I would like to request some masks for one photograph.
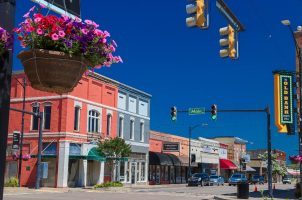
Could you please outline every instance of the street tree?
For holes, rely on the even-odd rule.
[[[125,140],[117,137],[115,138],[106,139],[100,142],[98,147],[98,151],[100,155],[106,157],[107,162],[109,163],[109,167],[111,172],[112,180],[113,178],[116,182],[117,181],[119,180],[118,176],[119,176],[118,170],[115,170],[119,164],[121,159],[125,158],[130,156],[131,152],[131,146],[125,142]]]
[[[286,166],[278,161],[277,159],[278,155],[275,153],[273,153],[271,157],[272,157],[272,174],[274,179],[277,180],[277,175],[284,176],[286,175],[287,171]],[[263,161],[267,162],[268,160],[268,153],[266,152],[262,154],[257,155],[259,156],[257,157]]]

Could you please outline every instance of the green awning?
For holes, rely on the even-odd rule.
[[[48,154],[44,155],[42,153],[41,157],[44,158],[55,158],[58,156],[56,155],[46,155]],[[37,155],[31,155],[31,158],[36,158],[39,156]]]
[[[87,160],[103,161],[106,161],[106,158],[102,156],[100,156],[98,151],[96,147],[92,148],[89,152],[87,156]]]

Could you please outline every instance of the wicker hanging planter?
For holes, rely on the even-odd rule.
[[[38,49],[31,49],[33,50],[22,51],[18,56],[22,63],[24,67],[25,72],[30,82],[32,87],[38,90],[49,92],[54,92],[60,94],[64,93],[71,92],[78,83],[86,69],[87,69],[87,65],[84,59],[80,57],[72,56],[63,52]]]

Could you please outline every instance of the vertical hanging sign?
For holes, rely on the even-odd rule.
[[[281,123],[284,124],[289,124],[293,123],[293,100],[292,89],[292,76],[290,75],[280,75],[282,74],[279,75],[280,83],[281,107],[280,111],[281,119]]]
[[[292,130],[289,130],[292,126],[294,122],[293,101],[293,77],[292,73],[288,72],[280,71],[278,72],[274,72],[274,87],[275,115],[275,123],[280,133],[287,133],[291,134]]]

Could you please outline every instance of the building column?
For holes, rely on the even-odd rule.
[[[69,155],[69,151],[70,143],[66,141],[60,141],[59,144],[59,157],[58,168],[57,183],[57,187],[68,187],[68,173]]]
[[[81,183],[79,183],[81,187],[86,187],[87,185],[87,173],[88,161],[86,160],[80,160],[79,167],[79,182]]]
[[[127,161],[125,161],[124,174],[124,183],[127,183],[127,179],[128,177],[127,173],[129,166],[128,167],[129,162]]]
[[[101,184],[104,183],[104,176],[105,162],[103,161],[101,162],[99,162],[99,167],[100,165],[99,172],[99,177],[97,183],[97,184]]]

